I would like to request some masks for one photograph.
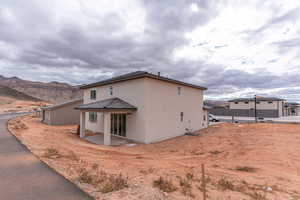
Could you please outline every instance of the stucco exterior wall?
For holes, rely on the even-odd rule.
[[[278,117],[283,116],[283,106],[284,102],[282,101],[259,101],[259,102],[256,107],[257,107],[257,110],[278,110]],[[254,109],[255,107],[254,101],[249,101],[248,104],[244,102],[238,102],[238,104],[237,104],[234,102],[230,102],[230,106],[229,104],[231,110],[247,110]],[[273,103],[268,103],[271,102]]]
[[[261,110],[265,109],[268,110],[272,110],[276,109],[277,111],[278,106],[278,102],[282,105],[281,101],[272,101],[272,103],[271,104],[266,101],[260,101],[258,105],[257,103],[257,109],[261,109]],[[250,102],[249,101],[247,105],[245,102],[238,102],[238,104],[235,104],[235,102],[230,102],[230,109],[249,109],[253,108],[253,110],[255,106],[253,101]]]
[[[152,79],[146,78],[146,123],[146,139],[145,143],[149,143],[159,141],[170,138],[186,134],[186,128],[194,131],[207,127],[207,123],[203,123],[203,117],[204,113],[202,108],[203,106],[203,91],[189,87],[156,80]],[[182,94],[178,95],[178,87],[181,87],[181,93]],[[182,111],[184,113],[183,118],[182,122],[180,114]]]
[[[49,111],[44,111],[44,121],[43,122],[50,125],[51,123],[51,112]]]
[[[141,142],[145,142],[146,117],[145,102],[146,104],[145,95],[145,78],[136,79],[104,86],[86,89],[84,91],[84,104],[92,102],[106,99],[116,97],[120,98],[125,101],[137,107],[137,111],[136,111],[129,115],[127,115],[127,121],[126,125],[127,129],[127,138],[136,141]],[[86,113],[86,129],[90,130],[94,132],[103,132],[103,113],[99,112],[98,111],[97,116],[98,119],[96,123],[90,122],[89,119],[88,113]],[[90,100],[90,90],[96,89],[97,93],[96,100]],[[110,86],[114,87],[113,88],[113,95],[110,95]]]
[[[136,141],[144,143],[150,143],[186,134],[186,129],[197,130],[208,127],[208,114],[203,111],[203,91],[198,89],[148,78],[141,78],[113,84],[109,85],[86,89],[84,91],[84,104],[115,97],[117,97],[137,107],[138,110],[127,116],[127,138]],[[103,113],[98,112],[97,116],[98,120],[94,123],[89,121],[89,113],[86,113],[86,129],[96,132],[103,132]],[[90,90],[97,90],[97,95],[95,100],[90,100]],[[181,122],[180,112],[184,112],[183,121]],[[113,86],[113,95],[110,94],[110,87]],[[178,95],[178,87],[181,87],[181,95]],[[204,121],[204,114],[205,116],[206,121]]]
[[[79,110],[75,110],[74,107],[79,105],[82,104],[82,100],[81,102],[78,102],[67,105],[65,105],[61,107],[56,108],[52,110],[45,110],[45,116],[44,123],[51,125],[63,125],[80,124],[80,112]]]

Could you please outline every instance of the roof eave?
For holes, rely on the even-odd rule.
[[[127,111],[125,110],[135,111],[138,109],[136,108],[81,108],[75,107],[76,110],[89,111],[107,111],[111,110],[116,111]]]
[[[207,88],[205,87],[195,85],[172,79],[171,79],[164,77],[155,75],[148,73],[142,73],[144,74],[139,74],[131,77],[119,79],[120,80],[115,80],[99,82],[94,83],[81,86],[80,89],[87,89],[99,86],[102,86],[125,81],[137,79],[142,78],[150,78],[159,80],[169,82],[176,84],[182,85],[194,88],[203,90],[207,90]]]

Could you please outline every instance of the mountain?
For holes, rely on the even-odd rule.
[[[73,99],[82,96],[81,92],[78,87],[67,84],[68,83],[52,82],[47,83],[41,82],[35,82],[21,79],[17,77],[12,77],[8,78],[0,75],[0,85],[5,86],[26,94],[33,97],[46,101],[52,102],[55,103],[59,103]]]
[[[42,101],[39,99],[26,94],[13,89],[5,86],[0,85],[0,96],[13,98],[14,99],[29,101]]]

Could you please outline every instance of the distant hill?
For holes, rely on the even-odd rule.
[[[80,91],[78,87],[73,86],[66,83],[54,82],[45,83],[43,82],[35,82],[21,79],[17,77],[14,77],[8,78],[0,75],[0,85],[1,85],[14,89],[18,91],[26,94],[33,97],[47,101],[55,103],[58,103],[70,100],[82,96]]]
[[[5,86],[1,86],[0,84],[0,96],[13,98],[14,99],[30,101],[42,101],[39,99],[26,94],[13,89]]]

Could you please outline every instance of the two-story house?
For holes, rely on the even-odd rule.
[[[135,72],[123,75],[106,80],[82,86],[84,97],[84,101],[82,105],[76,107],[81,113],[80,128],[80,136],[84,138],[86,129],[96,132],[104,133],[104,145],[111,145],[111,135],[125,138],[142,143],[150,143],[174,137],[183,135],[188,131],[195,131],[207,127],[208,123],[207,113],[203,108],[203,92],[206,88],[142,71]]]
[[[254,98],[242,98],[234,99],[229,101],[229,107],[232,115],[237,116],[254,117],[255,115],[255,110],[256,108],[256,113],[258,117],[275,118],[283,116],[284,112],[284,104],[285,100],[280,98],[272,97],[257,97],[256,99]]]

